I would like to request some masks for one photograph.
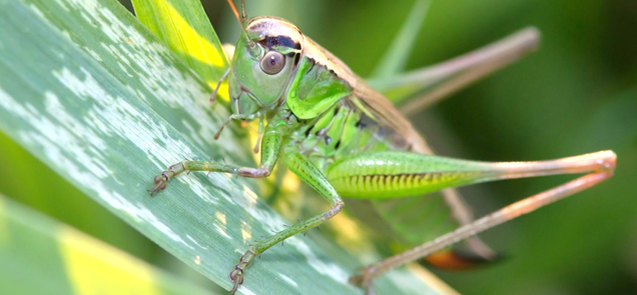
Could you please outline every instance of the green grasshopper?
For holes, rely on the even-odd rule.
[[[232,1],[228,1],[242,26],[242,36],[236,45],[231,65],[221,80],[228,79],[232,114],[222,126],[216,136],[233,120],[250,121],[259,120],[259,131],[261,158],[259,167],[244,167],[208,161],[185,161],[173,165],[155,177],[151,195],[165,189],[169,180],[184,172],[197,171],[220,172],[255,178],[269,177],[276,164],[280,161],[326,200],[332,206],[328,211],[297,223],[251,246],[241,257],[229,276],[234,285],[231,292],[235,292],[243,282],[248,267],[256,257],[274,245],[292,236],[317,227],[343,210],[343,197],[379,200],[412,197],[442,190],[456,215],[466,215],[466,210],[451,188],[494,180],[573,173],[587,174],[579,178],[512,204],[474,221],[464,219],[459,228],[414,248],[364,268],[349,280],[372,293],[372,280],[393,268],[440,251],[462,240],[469,239],[483,231],[543,206],[591,187],[611,177],[615,168],[616,156],[611,150],[552,160],[529,162],[484,162],[461,160],[432,155],[424,140],[401,113],[383,96],[351,71],[344,63],[303,34],[294,24],[276,17],[257,17],[247,20],[243,0],[240,14]]]

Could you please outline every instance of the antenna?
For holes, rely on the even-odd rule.
[[[245,9],[245,5],[244,0],[241,0],[241,18],[242,22],[245,22],[247,19],[247,15]]]
[[[243,33],[247,41],[250,48],[251,49],[255,47],[254,41],[251,40],[248,35],[247,31],[245,27],[245,22],[247,19],[247,15],[245,11],[245,7],[244,0],[241,0],[241,16],[233,0],[227,0],[234,13],[236,18],[239,22]]]
[[[227,0],[227,1],[229,4],[235,15],[236,19],[240,21],[240,25],[241,25],[243,29],[243,24],[245,20],[244,18],[245,14],[244,5],[244,1],[242,0],[242,15],[240,16],[235,4],[234,4],[233,0]]]

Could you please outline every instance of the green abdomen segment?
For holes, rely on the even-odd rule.
[[[365,153],[350,156],[339,160],[328,168],[327,175],[330,182],[342,197],[371,199],[405,197],[419,195],[447,188],[497,179],[501,177],[500,171],[496,171],[486,163],[478,162],[457,160],[427,155],[404,152],[390,151]]]

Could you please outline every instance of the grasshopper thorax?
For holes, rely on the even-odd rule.
[[[285,101],[285,96],[298,64],[302,56],[304,40],[303,35],[296,26],[285,20],[274,17],[256,17],[247,21],[245,27],[245,37],[240,38],[235,49],[234,55],[231,65],[231,73],[229,77],[229,84],[232,110],[236,118],[249,121],[254,119],[281,106]]]

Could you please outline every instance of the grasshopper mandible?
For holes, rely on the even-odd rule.
[[[393,268],[444,249],[457,242],[533,210],[591,187],[611,177],[615,168],[616,156],[611,150],[552,160],[528,162],[480,162],[454,159],[433,155],[423,139],[404,116],[384,97],[351,71],[344,63],[303,34],[294,24],[276,17],[258,17],[247,19],[243,0],[240,15],[232,0],[228,1],[242,26],[242,36],[236,45],[231,65],[221,80],[228,79],[232,114],[218,131],[233,120],[268,122],[259,132],[261,157],[260,166],[252,168],[207,161],[186,161],[172,165],[154,178],[155,186],[150,190],[152,194],[164,189],[170,179],[186,171],[224,172],[252,178],[268,177],[280,159],[288,168],[323,197],[331,206],[330,210],[298,223],[253,245],[245,252],[229,275],[234,284],[232,294],[242,285],[248,267],[256,257],[274,245],[294,235],[318,226],[340,212],[344,204],[341,198],[389,199],[416,196],[442,190],[445,198],[457,198],[450,188],[494,180],[572,173],[586,174],[574,180],[512,204],[474,221],[464,221],[459,228],[412,249],[364,268],[359,275],[353,277],[349,280],[371,292],[373,279]],[[448,202],[459,215],[466,210],[461,202]]]

